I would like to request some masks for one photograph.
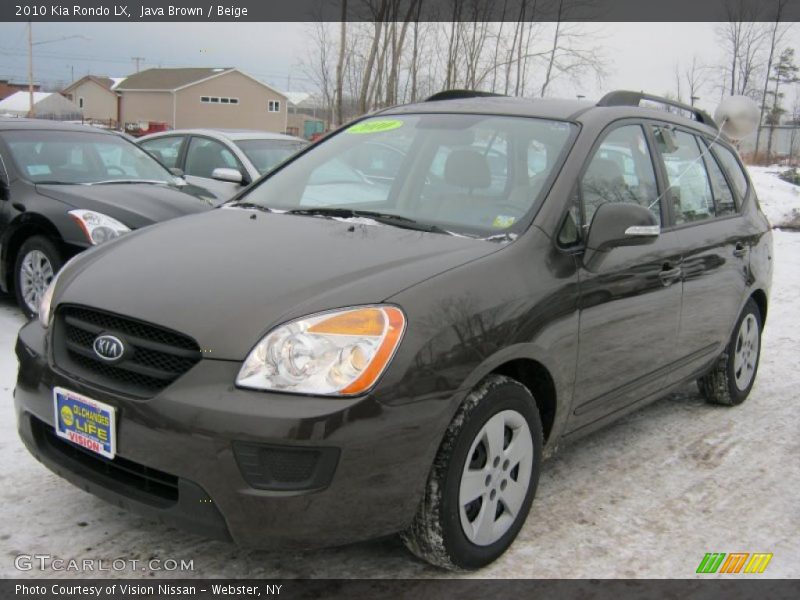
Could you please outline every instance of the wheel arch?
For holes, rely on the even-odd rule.
[[[557,395],[555,383],[548,369],[539,361],[529,358],[516,358],[503,363],[490,373],[504,375],[517,381],[526,387],[534,397],[542,424],[544,439],[545,443],[549,440],[555,419],[557,406]]]
[[[44,235],[59,245],[63,247],[63,239],[57,227],[47,218],[38,214],[27,213],[22,215],[10,225],[4,234],[1,245],[2,251],[0,258],[0,285],[4,290],[9,292],[14,289],[14,265],[20,248],[29,237],[36,235]]]
[[[763,329],[763,327],[766,321],[768,309],[768,299],[766,294],[764,290],[760,289],[756,289],[751,295],[750,298],[755,302],[758,307],[760,313],[761,319],[761,325]]]

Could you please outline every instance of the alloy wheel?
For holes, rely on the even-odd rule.
[[[755,372],[758,358],[760,338],[758,322],[755,316],[751,312],[743,320],[740,326],[737,336],[734,354],[734,377],[738,390],[745,390],[750,384]]]
[[[479,546],[487,546],[496,542],[511,528],[523,506],[530,483],[531,467],[534,453],[531,433],[526,419],[516,410],[504,410],[492,416],[482,427],[472,442],[462,473],[459,489],[459,510],[462,529],[468,540]]]
[[[20,277],[21,295],[27,307],[32,313],[37,314],[41,298],[47,288],[52,281],[54,276],[53,266],[46,254],[39,250],[32,250],[23,257],[20,268]]]

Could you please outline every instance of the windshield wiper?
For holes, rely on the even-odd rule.
[[[248,209],[257,210],[270,213],[275,212],[274,210],[268,207],[254,203],[248,202],[227,201],[219,206],[219,208],[233,208]]]
[[[55,180],[42,180],[33,182],[37,185],[76,185],[76,182],[71,182]]]
[[[167,181],[160,180],[138,179],[114,179],[110,180],[106,180],[94,182],[88,182],[82,184],[84,185],[101,185],[124,184],[168,184]]]
[[[448,231],[436,225],[418,222],[410,218],[395,214],[345,208],[327,207],[317,207],[315,208],[298,209],[288,210],[288,214],[304,215],[347,218],[366,218],[371,219],[379,223],[405,229],[435,233],[451,234]]]

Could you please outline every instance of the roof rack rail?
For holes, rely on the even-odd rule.
[[[476,90],[458,89],[453,89],[449,90],[445,90],[434,94],[425,99],[425,102],[439,101],[444,100],[462,99],[478,97],[504,97],[504,95],[496,93]]]
[[[596,106],[600,107],[623,106],[639,106],[642,100],[645,100],[669,106],[675,107],[693,114],[696,120],[713,128],[718,129],[718,125],[708,113],[696,107],[662,97],[639,92],[619,90],[607,93],[597,102]]]

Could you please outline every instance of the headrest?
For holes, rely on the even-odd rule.
[[[591,162],[586,175],[592,178],[609,181],[614,181],[619,179],[623,179],[623,174],[622,170],[618,164],[612,160],[601,158],[594,158]]]
[[[66,144],[60,143],[44,143],[39,152],[39,158],[50,166],[53,167],[64,165],[69,159],[71,147]]]
[[[491,184],[491,175],[487,159],[478,151],[470,149],[459,149],[453,151],[448,155],[444,171],[445,182],[449,185],[471,189],[488,188]]]

